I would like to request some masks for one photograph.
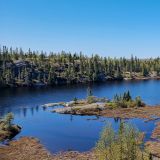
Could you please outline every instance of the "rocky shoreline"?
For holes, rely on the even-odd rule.
[[[81,105],[83,104],[76,105],[78,104],[74,105],[74,101],[72,106],[66,106],[66,104],[70,104],[72,102],[64,103],[65,102],[61,102],[59,103],[53,103],[42,105],[44,107],[51,107],[58,106],[58,104],[64,106],[61,108],[56,108],[51,111],[54,112],[61,114],[65,114],[80,115],[94,115],[107,117],[114,118],[120,118],[124,119],[133,118],[142,118],[147,120],[145,121],[160,119],[160,106],[146,106],[142,107],[124,108],[111,108],[104,103],[100,102],[90,103],[92,104],[86,104],[88,103]]]
[[[7,139],[11,139],[15,136],[21,131],[21,127],[18,125],[13,124],[12,122],[14,118],[13,114],[12,113],[8,113],[4,118],[0,119],[0,142],[5,141]]]
[[[52,154],[47,151],[42,144],[40,144],[39,140],[35,138],[27,137],[23,137],[18,140],[14,141],[11,141],[8,146],[0,147],[0,159],[3,160],[42,160],[96,160],[96,157],[93,152],[86,152],[82,153],[75,151],[61,152],[56,154]]]
[[[152,141],[149,141],[145,144],[147,149],[152,153],[152,155],[156,156],[154,157],[159,157],[160,160],[160,122],[157,122],[156,125],[156,127],[152,133],[152,137],[151,135]]]
[[[0,142],[6,140],[7,139],[11,139],[17,135],[21,130],[21,127],[18,125],[13,125],[11,129],[9,130],[0,131]]]

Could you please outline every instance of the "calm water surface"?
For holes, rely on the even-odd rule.
[[[51,109],[44,110],[40,105],[51,102],[68,101],[72,100],[74,97],[81,98],[85,98],[86,96],[87,85],[75,85],[71,86],[63,86],[51,88],[43,88],[29,89],[25,88],[13,89],[0,89],[0,115],[2,116],[9,112],[13,112],[15,116],[15,122],[23,127],[22,132],[14,138],[18,138],[22,136],[30,136],[39,138],[42,144],[48,149],[52,152],[55,152],[65,150],[71,150],[86,151],[91,149],[95,144],[99,137],[100,132],[106,123],[112,123],[113,127],[117,130],[119,126],[119,121],[112,118],[104,118],[102,117],[98,119],[94,116],[81,116],[61,115],[54,113],[49,112]],[[147,81],[139,81],[117,82],[111,82],[100,84],[96,84],[92,85],[93,92],[95,96],[101,97],[105,97],[112,98],[114,94],[118,93],[122,93],[125,91],[130,90],[133,97],[140,95],[144,101],[148,104],[153,105],[160,104],[160,81],[152,80]],[[138,127],[138,129],[146,133],[146,140],[149,138],[154,127],[154,122],[150,122],[146,123],[141,119],[134,119],[126,121],[133,124]]]

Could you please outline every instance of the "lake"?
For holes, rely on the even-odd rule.
[[[102,129],[107,123],[111,123],[116,131],[119,126],[120,121],[116,119],[112,118],[105,118],[103,117],[99,118],[95,116],[82,116],[62,115],[50,112],[52,108],[44,110],[41,105],[46,103],[64,101],[71,101],[74,97],[81,98],[85,98],[87,93],[87,89],[88,85],[82,84],[67,86],[61,86],[46,88],[23,88],[1,89],[0,92],[0,115],[2,116],[9,112],[13,112],[15,116],[14,122],[22,127],[22,132],[15,137],[14,140],[22,136],[30,136],[38,138],[43,145],[52,153],[60,151],[72,150],[83,151],[87,151],[91,149],[95,146],[97,140]],[[160,104],[160,81],[156,80],[148,80],[144,81],[131,81],[115,82],[97,83],[91,85],[94,95],[100,97],[104,97],[111,98],[117,93],[122,93],[125,91],[129,90],[134,98],[136,96],[141,96],[145,103],[151,105],[155,105]],[[133,124],[141,131],[145,132],[146,136],[145,140],[148,140],[154,128],[154,121],[146,122],[142,119],[131,119],[126,121]]]

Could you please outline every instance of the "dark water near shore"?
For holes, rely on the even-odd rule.
[[[8,112],[13,112],[15,115],[15,122],[23,127],[22,131],[16,138],[23,136],[31,136],[39,138],[42,144],[44,144],[46,148],[53,152],[72,149],[70,150],[86,151],[91,149],[95,144],[98,139],[101,130],[106,123],[112,123],[113,127],[117,129],[119,125],[119,121],[112,118],[104,118],[102,117],[98,119],[94,116],[82,116],[60,115],[50,112],[50,110],[44,110],[40,105],[51,102],[68,101],[72,100],[74,97],[81,98],[85,98],[86,96],[87,85],[74,85],[70,86],[62,86],[51,88],[37,88],[31,89],[27,88],[1,89],[0,92],[0,116],[4,115]],[[112,98],[115,93],[121,93],[125,91],[130,90],[133,97],[140,95],[144,101],[148,104],[153,105],[160,104],[160,81],[156,80],[150,80],[146,81],[136,81],[114,82],[109,82],[101,84],[96,84],[92,85],[93,92],[95,96],[101,97],[105,97]],[[141,119],[126,120],[136,126],[137,126],[139,130],[146,132],[146,139],[150,139],[149,138],[154,127],[154,122],[145,122]]]

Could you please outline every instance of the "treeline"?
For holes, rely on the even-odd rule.
[[[101,57],[97,54],[90,57],[82,53],[75,53],[73,54],[64,52],[58,53],[51,52],[47,54],[47,53],[42,51],[40,52],[29,49],[26,53],[20,48],[13,49],[12,46],[10,49],[5,46],[0,48],[0,86],[21,86],[44,85],[50,85],[72,83],[80,83],[101,81],[112,80],[121,80],[125,78],[132,79],[137,79],[147,77],[156,77],[160,76],[160,58],[140,59],[136,57],[131,56],[131,58],[129,59],[123,57],[119,58]]]

